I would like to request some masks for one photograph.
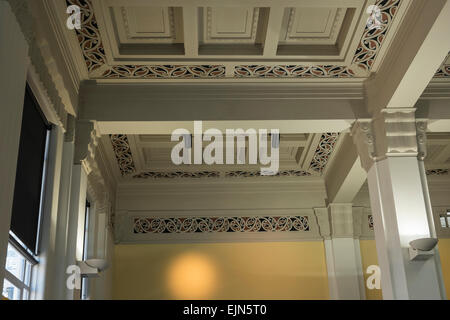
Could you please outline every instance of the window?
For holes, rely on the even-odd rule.
[[[29,300],[31,296],[31,290],[32,272],[33,266],[37,264],[37,262],[28,252],[24,252],[23,248],[12,239],[8,245],[6,264],[5,276],[2,295],[11,300]]]
[[[2,294],[7,298],[13,300],[28,300],[31,296],[32,270],[37,261],[35,257],[39,251],[39,232],[43,208],[44,190],[51,127],[44,116],[30,87],[27,85],[25,91],[21,130],[12,211],[10,233],[5,270],[4,288]]]
[[[11,222],[11,230],[14,234],[28,249],[32,250],[34,254],[38,254],[39,231],[42,215],[46,165],[48,154],[49,139],[51,127],[45,118],[29,86],[27,85],[24,102],[17,168]]]
[[[450,210],[449,210],[445,213],[440,215],[440,223],[442,228],[450,228]]]

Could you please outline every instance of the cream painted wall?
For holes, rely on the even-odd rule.
[[[121,245],[115,245],[113,285],[113,299],[328,299],[328,284],[323,241],[318,241],[305,242],[230,243]]]

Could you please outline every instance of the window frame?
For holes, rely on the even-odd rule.
[[[23,280],[21,280],[7,269],[5,263],[4,270],[5,272],[4,281],[6,280],[18,289],[20,293],[18,300],[31,300],[33,291],[33,281],[36,279],[33,275],[34,271],[34,267],[39,263],[35,256],[22,244],[10,231],[10,238],[8,242],[8,251],[10,246],[16,250],[21,257],[25,261],[22,272]],[[28,297],[24,298],[24,295],[25,289],[28,293]]]

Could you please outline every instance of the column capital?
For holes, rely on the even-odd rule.
[[[416,108],[390,108],[381,110],[374,118],[357,120],[353,126],[351,133],[359,154],[362,166],[367,171],[370,169],[374,162],[382,160],[388,157],[417,157],[422,161],[426,155],[426,141],[427,119],[416,119],[415,114]]]
[[[332,203],[328,205],[328,210],[330,218],[331,224],[331,232],[332,238],[359,238],[361,234],[361,210],[356,210],[354,211],[351,203],[346,204],[342,203]]]

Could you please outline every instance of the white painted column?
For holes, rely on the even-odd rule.
[[[413,109],[385,109],[376,119],[358,122],[352,130],[359,150],[363,166],[368,172],[368,180],[371,204],[374,221],[375,235],[379,263],[381,270],[381,281],[384,299],[442,299],[440,279],[437,271],[436,260],[432,258],[424,261],[410,261],[408,249],[410,241],[418,238],[431,237],[434,226],[429,223],[427,212],[426,201],[424,196],[427,192],[422,184],[418,156],[425,153],[425,141],[420,137],[426,134],[422,131],[417,136],[416,122]]]
[[[324,237],[324,242],[328,276],[329,294],[331,300],[365,300],[365,291],[363,274],[359,242],[358,238],[361,232],[361,210],[353,211],[352,204],[330,204],[328,208],[319,208],[314,210],[317,217],[321,235]]]
[[[331,224],[331,230],[332,238],[328,246],[330,251],[329,255],[333,259],[335,291],[336,295],[333,299],[348,300],[358,300],[365,299],[365,291],[361,289],[362,264],[359,249],[359,243],[356,232],[361,227],[357,225],[359,220],[354,217],[352,208],[352,204],[330,204],[328,209],[330,214]]]
[[[89,145],[91,141],[91,136],[93,129],[93,124],[89,122],[77,122],[75,126],[75,139],[73,163],[70,196],[70,201],[68,223],[66,245],[66,263],[65,268],[72,265],[76,265],[76,261],[81,261],[83,257],[84,232],[87,192],[87,186],[88,180],[87,173],[83,164],[84,160],[88,157],[89,151]],[[69,300],[79,299],[80,291],[70,289],[65,286],[65,297]],[[68,274],[66,275],[64,284],[66,284]]]
[[[11,218],[17,164],[22,118],[23,107],[28,63],[27,57],[28,51],[28,46],[14,15],[11,10],[9,5],[5,0],[0,0],[0,64],[1,68],[0,79],[0,152],[1,156],[0,177],[0,289],[3,289],[4,269],[5,265]]]
[[[74,151],[74,145],[73,136],[74,130],[73,125],[74,119],[69,115],[68,122],[68,128],[64,139],[62,160],[61,169],[61,177],[59,194],[58,217],[58,221],[56,235],[56,243],[55,250],[56,260],[55,262],[58,267],[55,273],[54,290],[57,299],[66,299],[66,258],[67,254],[66,250],[67,244],[67,234],[69,227],[70,194],[72,182],[72,175]]]
[[[83,235],[79,233],[84,226],[85,209],[86,203],[87,181],[87,177],[84,169],[81,164],[73,165],[72,176],[72,181],[70,197],[70,206],[68,224],[67,237],[66,258],[65,267],[76,265],[76,261],[82,259]],[[73,300],[80,293],[66,287],[66,299]]]

